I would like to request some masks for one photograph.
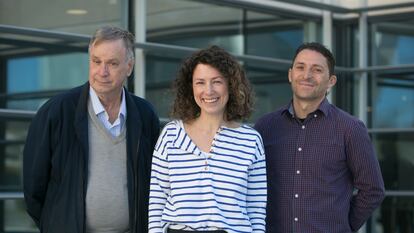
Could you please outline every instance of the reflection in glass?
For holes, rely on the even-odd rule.
[[[147,41],[154,42],[198,48],[204,48],[213,44],[220,46],[232,53],[243,54],[243,47],[241,33],[242,11],[241,9],[203,3],[195,1],[177,0],[152,0],[147,2]]]
[[[414,197],[410,196],[390,196],[385,198],[380,208],[380,217],[378,220],[380,226],[378,231],[372,231],[378,233],[414,233]]]
[[[246,41],[246,54],[253,55],[276,58],[291,60],[292,59],[297,47],[305,41],[320,41],[321,36],[320,27],[316,22],[309,20],[301,20],[293,17],[289,18],[284,16],[266,14],[248,11],[247,16],[245,33]]]
[[[85,53],[72,53],[68,54],[53,55],[47,56],[31,57],[8,60],[7,67],[7,92],[12,93],[27,92],[71,88],[81,84],[88,80],[88,55]]]
[[[165,1],[161,0],[148,1],[147,8],[147,41],[175,45],[198,48],[204,48],[210,45],[215,44],[220,46],[232,53],[237,54],[244,54],[285,59],[291,59],[297,47],[304,41],[321,41],[321,30],[320,23],[315,20],[301,20],[294,17],[288,17],[275,14],[267,14],[244,10],[240,8],[235,8],[203,3],[195,1],[176,0]]]
[[[35,224],[26,212],[26,208],[23,199],[12,199],[10,200],[0,200],[0,206],[4,214],[4,228],[0,230],[3,232],[39,232]]]
[[[378,157],[386,189],[392,195],[400,195],[402,196],[387,196],[378,211],[381,216],[374,218],[374,223],[379,223],[374,233],[414,233],[414,184],[413,180],[414,174],[414,156],[412,152],[414,151],[414,132],[404,132],[396,133],[373,133],[372,138]],[[403,192],[408,193],[406,196],[401,195]]]
[[[273,64],[265,65],[267,64],[260,64],[256,62],[246,62],[244,67],[246,68],[247,76],[252,84],[256,97],[253,113],[249,120],[250,122],[254,122],[261,116],[265,114],[276,110],[276,109],[285,105],[291,100],[291,90],[290,85],[288,81],[288,65],[286,64],[275,65]]]
[[[146,57],[146,99],[152,103],[158,113],[159,117],[164,118],[168,118],[174,97],[172,91],[172,83],[175,78],[180,65],[183,58],[173,57],[174,56],[168,57],[159,55],[149,54]]]
[[[414,20],[411,14],[411,18],[404,17],[404,19],[400,20],[393,20],[382,22],[372,24],[373,32],[373,50],[372,65],[389,65],[410,64],[414,63],[414,33],[413,28],[414,24]]]
[[[22,190],[22,154],[23,150],[24,142],[29,125],[29,121],[1,121],[0,128],[5,130],[2,133],[2,138],[4,139],[0,144],[0,162],[1,166],[0,173],[0,190],[7,191],[17,191]]]
[[[371,136],[377,153],[381,168],[386,190],[391,190],[414,191],[414,184],[413,180],[414,174],[414,154],[412,153],[414,150],[414,132],[403,132],[399,133],[395,132],[396,133],[376,133]]]
[[[408,72],[405,73],[378,74],[373,81],[374,82],[372,99],[373,103],[372,116],[372,126],[375,128],[414,128],[414,72]]]

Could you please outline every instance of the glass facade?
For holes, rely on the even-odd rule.
[[[10,59],[7,63],[7,82],[6,91],[9,95],[6,107],[12,109],[37,110],[46,99],[47,101],[47,96],[41,96],[38,98],[19,98],[19,94],[28,93],[36,93],[48,91],[57,91],[62,90],[79,85],[87,81],[88,73],[88,59],[86,53],[71,53],[66,54],[39,56],[24,58]],[[55,81],[59,78],[59,82]]]
[[[414,17],[404,14],[397,17],[374,18],[370,24],[371,30],[371,66],[403,66],[399,69],[371,72],[372,77],[370,82],[372,103],[371,125],[372,129],[394,129],[393,132],[380,132],[373,133],[373,140],[376,146],[386,188],[391,194],[383,201],[380,211],[383,232],[414,232],[414,198],[412,194],[414,190],[414,183],[411,178],[414,174],[414,131],[406,131],[414,127],[414,69],[403,67],[414,62],[414,57],[412,51],[414,51],[414,35],[412,29]]]
[[[414,94],[413,90],[414,84],[414,69],[405,69],[403,70],[397,70],[373,73],[372,86],[372,98],[373,105],[372,122],[372,126],[376,128],[414,128],[414,112],[409,110],[414,109]],[[414,35],[412,28],[414,25],[414,17],[411,15],[403,15],[397,18],[380,20],[376,19],[371,23],[372,39],[372,59],[372,66],[396,66],[410,64],[414,63]]]
[[[238,54],[243,54],[243,49],[242,31],[243,29],[243,10],[237,8],[215,5],[194,1],[172,0],[168,1],[162,0],[147,1],[147,41],[173,45],[197,48],[207,47],[208,45],[217,44],[229,51]]]
[[[330,97],[333,103],[352,114],[365,120],[372,138],[381,167],[387,191],[387,198],[359,233],[414,233],[414,183],[411,178],[414,174],[414,51],[413,10],[407,7],[412,1],[317,1],[304,1],[299,5],[287,1],[145,0],[110,0],[72,1],[55,3],[45,0],[15,0],[11,1],[0,1],[0,218],[0,232],[37,232],[33,223],[26,213],[22,196],[22,152],[30,119],[35,111],[51,96],[87,81],[88,71],[87,45],[89,37],[97,27],[108,24],[115,25],[134,31],[137,24],[142,24],[145,29],[145,41],[136,47],[144,50],[145,60],[137,62],[145,68],[145,96],[155,107],[162,120],[168,120],[172,99],[171,86],[181,62],[192,50],[216,44],[233,53],[242,63],[253,86],[256,96],[255,111],[247,123],[253,123],[258,117],[287,103],[292,97],[287,74],[295,50],[302,42],[313,41],[323,42],[332,41],[330,45],[337,59],[337,70],[338,82]],[[134,22],[137,6],[145,6],[145,22]],[[371,9],[371,7],[391,7],[392,11]],[[321,10],[329,11],[334,14],[327,19]],[[360,12],[367,13],[367,21],[360,20]],[[366,40],[368,46],[361,46],[361,40]],[[127,87],[135,91],[131,81]],[[367,66],[361,66],[365,57]],[[361,78],[366,77],[366,82],[360,82]]]

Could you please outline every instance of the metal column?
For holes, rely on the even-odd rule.
[[[332,23],[333,19],[333,14],[332,12],[327,10],[323,10],[322,32],[323,40],[323,44],[329,49],[333,52],[332,49],[333,48],[332,41],[332,27],[333,29]],[[329,91],[331,92],[327,97],[330,103],[333,103],[334,101],[333,97],[334,87],[331,87],[333,88]],[[325,3],[331,3],[331,1],[329,0],[324,0]]]
[[[135,52],[135,68],[134,75],[135,73],[134,87],[134,91],[136,95],[145,98],[145,57],[144,50],[136,47]],[[146,0],[135,0],[135,37],[136,43],[146,43]]]
[[[367,12],[361,12],[359,16],[359,68],[366,68],[368,64],[368,31]],[[357,115],[360,120],[367,124],[367,112],[368,100],[367,102],[368,94],[368,86],[367,73],[368,72],[364,71],[356,75],[358,79],[356,83],[358,87],[358,111]],[[367,229],[366,222],[358,231],[358,233],[366,233]],[[361,4],[363,7],[367,6],[367,0],[362,0]]]
[[[368,56],[367,58],[368,50],[368,32],[367,13],[364,12],[360,14],[359,23],[359,68],[366,68],[368,64]],[[358,103],[359,101],[358,110],[358,116],[360,120],[367,124],[367,111],[368,101],[367,97],[368,85],[368,79],[367,72],[365,71],[360,73],[357,77],[358,77],[357,84],[358,82]]]

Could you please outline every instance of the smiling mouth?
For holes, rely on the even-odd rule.
[[[213,103],[217,101],[218,101],[219,98],[218,97],[216,98],[212,98],[206,99],[208,98],[203,98],[202,100],[207,103]]]

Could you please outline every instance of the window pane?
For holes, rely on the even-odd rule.
[[[410,64],[414,63],[414,33],[413,29],[414,23],[414,18],[407,18],[409,19],[398,20],[376,23],[372,24],[373,32],[373,37],[374,41],[373,50],[372,65],[389,65]]]
[[[290,18],[282,16],[259,13],[250,11],[247,13],[246,34],[246,42],[247,54],[291,60],[292,59],[297,47],[305,41],[320,41],[320,27],[315,21],[307,21],[294,18],[295,17]]]
[[[374,83],[372,93],[373,91],[372,99],[373,103],[372,116],[372,126],[375,128],[410,128],[414,127],[414,72],[408,72],[406,73],[395,73],[381,74],[374,76],[373,81]]]
[[[147,2],[147,41],[198,48],[203,48],[213,44],[218,45],[231,52],[241,54],[243,47],[241,33],[242,11],[241,9],[203,3],[195,1],[173,0],[166,1],[164,0],[152,0]]]
[[[245,64],[245,68],[247,72],[247,76],[252,84],[253,86],[256,97],[253,114],[249,121],[254,122],[261,116],[267,113],[274,111],[278,108],[285,105],[290,101],[291,97],[291,90],[287,75],[288,69],[288,65],[260,64],[256,62],[249,62]]]
[[[81,84],[88,80],[88,55],[85,53],[76,53],[72,54],[66,54],[46,56],[15,59],[9,60],[7,68],[8,74],[7,73],[8,82],[7,91],[8,93],[27,92],[43,90],[71,88]]]
[[[1,137],[5,139],[1,143],[0,163],[2,164],[0,183],[0,189],[4,191],[18,191],[22,190],[22,158],[24,142],[29,124],[29,122],[17,121],[1,121],[0,125],[4,130],[3,136]]]
[[[372,139],[378,155],[386,190],[401,190],[405,191],[407,190],[414,191],[414,181],[413,183],[414,171],[414,132],[398,133],[374,133]]]
[[[146,55],[146,99],[151,102],[154,106],[160,118],[168,118],[172,105],[174,98],[172,91],[172,84],[173,80],[175,80],[177,72],[181,63],[182,58],[174,57],[173,56],[169,57],[158,55],[152,54]]]
[[[8,233],[15,232],[23,232],[27,233],[32,232],[39,232],[35,224],[26,212],[25,204],[23,199],[13,199],[11,200],[0,200],[0,204],[1,210],[4,215],[4,227],[2,232]]]
[[[85,53],[72,53],[70,54],[65,54],[45,56],[21,58],[8,60],[7,65],[7,98],[6,107],[13,109],[36,110],[50,97],[65,89],[69,89],[82,84],[88,80],[88,55]]]
[[[414,197],[407,197],[404,196],[400,197],[387,197],[383,202],[379,211],[381,216],[378,218],[379,226],[372,231],[376,233],[410,233],[414,232]]]

